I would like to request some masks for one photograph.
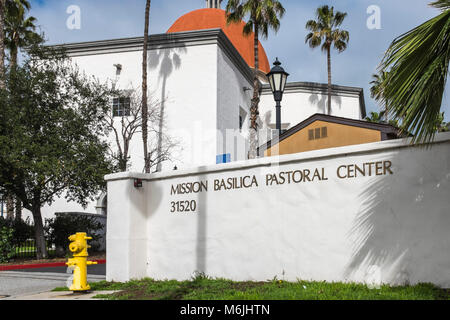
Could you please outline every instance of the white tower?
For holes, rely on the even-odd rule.
[[[222,7],[220,7],[222,0],[206,0],[206,7],[209,8],[214,8],[219,9]]]

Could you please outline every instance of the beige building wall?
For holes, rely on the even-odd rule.
[[[334,123],[322,121],[316,121],[291,136],[279,142],[279,155],[291,154],[308,151],[330,148],[361,144],[381,141],[381,131]],[[310,130],[320,129],[322,134],[322,128],[326,128],[327,133],[326,137],[322,137],[318,139],[310,140],[309,135]],[[278,144],[270,149],[269,147],[265,152],[265,156],[271,156],[272,154],[272,148],[278,149]],[[273,153],[278,154],[274,149]]]

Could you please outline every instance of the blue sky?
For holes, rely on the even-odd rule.
[[[429,0],[281,0],[287,12],[282,20],[281,28],[277,34],[271,33],[268,39],[262,42],[271,63],[277,56],[291,75],[289,81],[306,81],[327,83],[326,55],[318,49],[312,50],[304,41],[306,34],[305,25],[308,20],[314,18],[315,9],[319,6],[325,4],[334,6],[336,10],[347,12],[348,15],[342,27],[350,32],[350,41],[348,49],[339,55],[335,50],[332,54],[332,75],[334,84],[360,87],[364,88],[367,111],[379,111],[378,105],[370,97],[370,81],[385,51],[394,38],[437,15],[439,11],[428,6]],[[50,44],[98,40],[138,36],[143,35],[143,27],[145,0],[31,0],[32,7],[31,14],[36,17]],[[153,0],[150,21],[150,34],[164,33],[178,17],[188,12],[205,6],[205,0]],[[81,10],[81,30],[69,30],[66,26],[66,21],[70,15],[65,12],[70,5],[78,5]],[[375,5],[381,9],[381,29],[370,30],[367,26],[367,7]],[[446,121],[450,121],[450,83],[448,83],[442,109],[446,114]]]

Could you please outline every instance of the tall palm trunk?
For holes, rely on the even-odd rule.
[[[15,200],[12,196],[11,198],[7,200],[10,202],[10,207],[7,208],[11,211],[10,217],[11,219],[14,218],[14,209],[15,211],[15,219],[18,221],[22,219],[22,205],[21,201],[19,197],[15,197]],[[16,33],[14,33],[14,44],[10,50],[10,67],[11,69],[16,67],[17,66],[18,56],[19,40],[19,35],[16,31]],[[14,203],[15,205],[15,210],[14,207]]]
[[[328,115],[331,115],[331,110],[332,84],[331,65],[331,44],[327,49],[327,55],[328,73]]]
[[[14,40],[13,38],[14,44],[10,51],[11,60],[10,61],[10,66],[13,68],[17,66],[18,55],[19,41],[20,41],[18,32],[14,34]]]
[[[0,89],[4,89],[5,87],[5,31],[4,25],[5,23],[5,4],[6,0],[0,0]],[[7,214],[7,218],[12,219],[14,216],[14,202],[12,196],[7,196],[6,200]]]
[[[145,169],[145,173],[150,173],[150,161],[148,151],[148,104],[147,93],[147,73],[148,45],[149,23],[149,16],[150,12],[151,0],[147,0],[146,4],[145,15],[144,41],[143,48],[143,58],[142,69],[143,73],[142,77],[142,131],[143,143],[144,155]]]
[[[17,59],[18,53],[16,48],[12,49],[11,48],[10,55],[11,55],[10,60],[11,58],[10,63],[10,67],[12,68],[16,66],[17,66]]]
[[[5,21],[5,1],[7,0],[0,0],[0,89],[4,88],[5,86],[5,82],[4,78],[5,72],[5,47],[4,43],[5,37],[4,25]]]
[[[260,88],[258,79],[257,74],[259,67],[259,27],[255,24],[254,41],[254,56],[255,60],[254,69],[254,88],[253,97],[251,101],[250,116],[251,123],[250,126],[250,142],[249,159],[254,159],[257,157],[258,139],[258,123],[257,123],[259,112],[258,107],[260,99],[259,96],[259,92]]]

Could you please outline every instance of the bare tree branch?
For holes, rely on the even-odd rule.
[[[129,99],[129,110],[122,110],[125,112],[120,116],[114,117],[113,112],[106,117],[106,125],[112,132],[114,136],[115,146],[110,148],[111,155],[117,162],[119,171],[128,171],[131,157],[129,153],[129,147],[134,135],[142,133],[142,103],[141,94],[139,89],[131,88],[133,89],[120,91],[122,96],[116,98],[122,99],[123,98]],[[149,100],[147,104],[148,132],[159,139],[159,135],[163,132],[162,137],[163,144],[162,148],[158,153],[158,144],[153,141],[149,142],[147,148],[149,152],[148,158],[150,162],[150,169],[165,161],[172,160],[171,152],[180,144],[165,134],[165,125],[160,129],[161,123],[165,124],[164,119],[161,119],[161,107],[162,101],[156,100],[155,101]],[[115,120],[120,117],[120,121]],[[126,104],[128,107],[128,100]]]

